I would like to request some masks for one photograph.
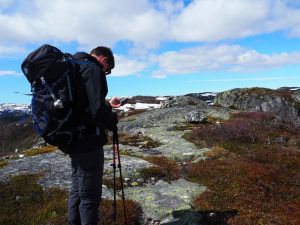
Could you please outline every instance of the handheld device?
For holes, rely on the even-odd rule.
[[[121,98],[120,100],[120,104],[123,105],[127,103],[128,99],[129,98]]]

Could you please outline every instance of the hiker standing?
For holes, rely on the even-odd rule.
[[[77,92],[77,107],[80,123],[84,128],[81,138],[65,148],[64,151],[69,152],[72,168],[71,183],[72,181],[71,190],[68,202],[68,221],[69,225],[96,225],[98,221],[98,209],[101,201],[103,168],[104,160],[103,146],[107,141],[105,129],[113,130],[117,124],[117,115],[112,111],[112,107],[120,107],[120,102],[118,98],[113,98],[109,103],[105,99],[108,91],[106,79],[106,75],[110,74],[114,66],[114,57],[112,51],[106,47],[97,47],[89,54],[82,52],[76,53],[74,57],[79,66],[79,71],[80,83]]]

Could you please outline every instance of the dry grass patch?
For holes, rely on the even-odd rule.
[[[51,188],[46,190],[40,185],[36,183],[41,175],[24,175],[20,176],[12,177],[8,183],[0,183],[0,196],[1,200],[0,211],[0,224],[19,225],[47,225],[45,224],[58,225],[67,224],[67,201],[68,195],[67,191],[55,188]],[[136,203],[130,200],[126,200],[126,212],[129,225],[138,225],[140,222],[142,211],[141,207]],[[103,200],[100,207],[101,223],[103,225],[113,224],[112,219],[113,208],[112,207],[112,200]],[[122,201],[118,200],[117,203],[117,224],[122,225],[124,224],[123,208]]]
[[[124,133],[120,133],[119,136],[119,143],[125,145],[133,146],[143,148],[153,148],[158,147],[162,144],[160,142],[156,141],[151,138],[147,136],[144,136],[140,134],[133,135],[129,135]],[[110,135],[108,144],[112,144],[112,135],[111,137]]]
[[[18,225],[47,224],[59,225],[62,224],[67,224],[66,217],[66,212],[67,192],[55,188],[45,191],[42,186],[35,183],[41,175],[23,175],[14,177],[6,184],[2,183],[0,185],[0,195],[1,199],[0,214],[0,224]]]
[[[39,148],[32,149],[26,150],[23,152],[24,156],[28,157],[31,156],[36,156],[34,155],[49,153],[57,150],[57,147],[50,145],[49,145]]]
[[[4,167],[8,164],[8,161],[6,160],[0,160],[0,169]]]
[[[114,179],[112,178],[103,177],[103,181],[102,179],[103,184],[107,186],[108,188],[113,189],[114,189]],[[121,186],[121,181],[119,177],[116,177],[115,184],[116,191],[117,190],[121,190],[122,184]]]

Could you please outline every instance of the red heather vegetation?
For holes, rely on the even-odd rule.
[[[227,224],[233,225],[248,224],[259,224],[263,225],[276,224],[284,225],[289,224],[293,225],[300,224],[300,153],[299,148],[300,136],[296,128],[292,125],[278,120],[273,115],[262,113],[255,112],[251,113],[239,113],[234,115],[231,119],[220,124],[208,124],[202,125],[194,129],[186,138],[201,146],[214,146],[214,150],[207,155],[209,159],[190,165],[187,169],[188,179],[208,186],[209,191],[197,197],[194,201],[194,207],[199,210],[216,210],[220,211],[231,210],[237,210],[239,214],[234,217],[228,219]]]
[[[153,157],[143,157],[143,159],[155,165],[154,167],[144,168],[140,172],[143,177],[147,179],[151,178],[152,177],[169,181],[178,179],[180,176],[181,171],[180,168],[177,163],[173,160],[163,156],[158,156],[160,157],[151,156]]]

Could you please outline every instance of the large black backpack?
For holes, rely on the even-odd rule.
[[[75,112],[76,98],[76,70],[77,72],[75,59],[70,54],[61,52],[58,48],[48,45],[44,45],[29,54],[23,62],[21,66],[23,72],[30,83],[32,88],[32,100],[31,104],[35,131],[48,143],[59,147],[69,145],[73,141],[79,137],[81,128],[78,125],[78,117]]]

